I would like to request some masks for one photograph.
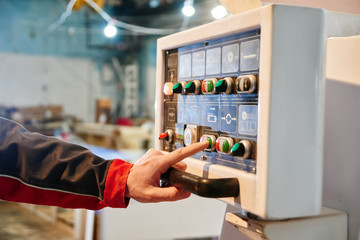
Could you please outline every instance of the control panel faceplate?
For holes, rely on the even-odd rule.
[[[196,154],[193,158],[242,170],[256,174],[256,156],[258,104],[258,95],[257,91],[259,70],[260,42],[260,28],[242,33],[220,38],[209,40],[170,50],[165,53],[166,77],[163,89],[164,99],[164,127],[163,132],[171,131],[175,133],[173,139],[166,139],[162,150],[169,151],[197,142],[205,140],[210,140],[213,146],[203,152]]]

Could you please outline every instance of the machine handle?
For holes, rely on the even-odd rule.
[[[171,166],[165,173],[161,175],[161,179],[167,183],[195,194],[204,197],[212,198],[235,197],[239,195],[239,183],[237,178],[228,178],[212,179],[200,177],[199,176],[182,171],[176,169]]]

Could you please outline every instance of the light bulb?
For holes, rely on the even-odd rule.
[[[117,33],[117,29],[114,25],[109,23],[104,29],[104,34],[107,38],[111,38],[115,36]]]
[[[218,6],[212,9],[211,13],[214,18],[216,19],[220,19],[224,17],[227,13],[227,10],[221,5]]]
[[[185,16],[189,17],[194,15],[195,11],[194,7],[191,5],[186,5],[182,8],[182,12]]]

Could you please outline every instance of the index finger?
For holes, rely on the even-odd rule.
[[[185,158],[189,157],[200,151],[204,150],[207,146],[208,148],[209,142],[207,141],[203,141],[205,142],[201,142],[192,144],[189,146],[178,149],[166,155],[164,155],[164,157],[166,160],[164,164],[168,168],[174,164],[184,159]]]

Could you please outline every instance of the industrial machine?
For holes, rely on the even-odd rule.
[[[199,27],[158,39],[157,65],[156,132],[159,137],[155,144],[156,148],[164,152],[170,152],[193,143],[206,140],[210,142],[208,149],[185,160],[188,165],[186,172],[171,170],[164,175],[164,180],[186,189],[201,196],[219,198],[252,218],[258,218],[270,220],[328,215],[328,210],[321,210],[322,202],[323,155],[325,90],[325,56],[328,37],[356,35],[360,32],[359,16],[340,14],[319,9],[271,4]],[[339,214],[342,220],[346,219],[343,214]]]

